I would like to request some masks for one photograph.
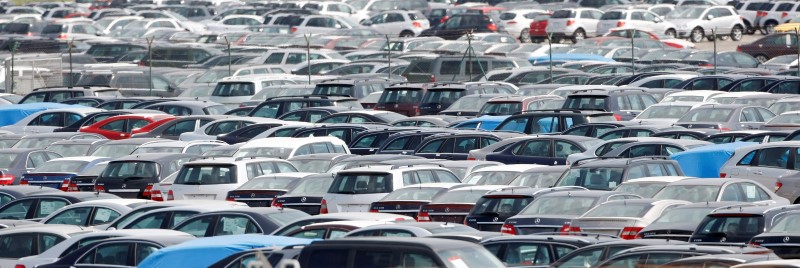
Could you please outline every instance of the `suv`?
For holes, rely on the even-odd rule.
[[[764,232],[772,226],[779,217],[783,216],[787,212],[800,210],[800,206],[793,205],[783,206],[770,206],[750,204],[728,206],[716,209],[710,212],[697,227],[689,240],[690,243],[699,244],[744,244],[748,242],[755,236]]]
[[[767,35],[775,32],[775,26],[785,23],[789,23],[793,18],[797,17],[797,7],[800,3],[793,1],[779,1],[762,6],[764,7],[771,6],[771,8],[765,11],[758,12],[754,23],[763,34]]]
[[[597,122],[616,121],[612,113],[606,112],[571,110],[538,110],[529,113],[525,113],[511,116],[504,120],[495,130],[502,131],[510,131],[529,134],[551,133],[562,132],[571,127],[579,124]]]
[[[572,164],[569,168],[554,185],[556,186],[580,186],[592,190],[603,190],[608,191],[612,190],[622,183],[629,180],[638,178],[658,176],[685,176],[678,162],[662,156],[648,156],[628,159],[612,158],[598,158],[579,160]]]
[[[547,34],[551,35],[553,43],[560,43],[563,38],[570,38],[574,44],[588,37],[592,37],[597,36],[597,29],[598,23],[605,12],[592,8],[569,8],[555,11],[550,17],[546,29]]]
[[[249,180],[261,175],[278,173],[299,172],[289,161],[272,158],[234,159],[226,158],[221,159],[199,160],[186,163],[182,166],[169,191],[165,200],[188,200],[192,199],[217,200],[225,200],[229,191],[234,190]]]
[[[462,55],[456,56],[441,56],[434,58],[421,58],[411,61],[407,68],[403,71],[402,76],[406,78],[408,82],[419,83],[454,81],[473,81],[473,79],[482,77],[488,72],[492,70],[504,68],[517,68],[522,67],[515,61],[511,59],[503,57],[483,56],[477,56],[471,57],[471,61],[466,59]]]
[[[545,194],[561,191],[579,191],[584,189],[577,187],[561,187],[557,188],[501,189],[489,192],[479,199],[467,216],[464,222],[469,226],[482,231],[500,232],[505,221],[509,218],[516,215],[536,198]]]
[[[448,40],[455,40],[470,32],[477,33],[506,32],[502,25],[501,20],[490,17],[492,16],[476,13],[462,13],[453,16],[448,19],[442,24],[428,29],[421,32],[418,36],[422,37],[429,36],[436,36]]]
[[[597,25],[597,35],[603,35],[609,32],[612,28],[623,27],[631,27],[637,29],[646,29],[658,34],[664,34],[675,38],[677,33],[675,25],[671,22],[663,21],[658,14],[642,9],[614,9],[604,13]]]
[[[97,28],[89,21],[74,21],[76,22],[53,23],[49,24],[43,28],[40,35],[52,39],[75,40],[73,39],[83,40],[96,38],[101,32],[101,30]]]
[[[327,193],[323,195],[321,214],[345,212],[365,212],[369,211],[371,204],[378,201],[396,189],[414,184],[439,182],[448,183],[460,183],[459,178],[446,168],[430,166],[407,167],[401,168],[383,165],[369,167],[348,169],[337,172],[333,182]]]
[[[480,149],[504,139],[519,136],[518,134],[509,133],[467,132],[459,133],[446,133],[429,136],[422,141],[420,146],[415,150],[414,155],[434,159],[461,160],[468,160],[468,155],[470,150]]]
[[[122,157],[110,162],[100,175],[96,179],[92,179],[87,181],[80,181],[76,180],[76,186],[79,184],[90,184],[94,181],[94,191],[110,193],[125,198],[137,198],[150,200],[151,196],[151,190],[154,184],[159,182],[179,170],[182,164],[187,162],[199,156],[190,154],[162,153],[154,153],[143,155],[133,155]]]
[[[513,94],[517,91],[513,86],[506,84],[494,82],[470,82],[465,84],[443,83],[436,83],[433,87],[429,88],[420,105],[421,115],[434,115],[446,109],[457,100],[466,95],[482,94]]]
[[[617,121],[628,121],[636,117],[642,111],[648,107],[659,102],[650,94],[642,89],[606,89],[602,90],[593,90],[579,91],[567,96],[562,109],[587,110],[599,110],[612,112]]]
[[[556,109],[563,106],[564,98],[558,96],[552,95],[520,96],[521,95],[506,95],[489,99],[480,108],[477,114],[479,117],[484,115],[497,116],[507,116],[535,110],[550,109]]]
[[[84,53],[89,55],[99,62],[109,62],[113,59],[121,54],[127,53],[133,51],[137,51],[146,50],[146,47],[141,45],[124,43],[113,43],[110,42],[106,43],[98,43],[92,44],[90,48]]]
[[[269,98],[252,109],[248,116],[251,117],[277,118],[286,113],[301,108],[323,106],[339,106],[350,107],[354,109],[362,109],[356,98],[347,97],[316,96],[310,95],[308,96],[299,96],[279,97]]]
[[[33,90],[33,92],[29,93],[18,102],[20,104],[32,103],[49,102],[57,103],[72,98],[88,96],[122,96],[116,88],[102,87],[96,87],[86,86],[84,87],[61,87],[39,88]]]
[[[420,105],[427,90],[432,85],[428,84],[406,83],[392,85],[384,90],[374,109],[394,112],[408,116],[421,116]]]
[[[152,58],[152,62],[147,58],[142,59],[140,63],[144,66],[163,67],[182,67],[188,64],[194,64],[202,62],[214,56],[224,54],[220,51],[212,48],[200,47],[164,46],[166,47],[156,47],[151,50]]]
[[[353,80],[355,79],[341,79],[327,80],[320,83],[317,83],[313,90],[312,95],[329,96],[348,96],[359,99],[363,98],[374,92],[383,91],[390,83],[388,80],[375,78],[376,79]]]
[[[380,145],[374,154],[412,154],[419,145],[423,139],[429,136],[442,133],[454,132],[453,130],[445,129],[434,128],[430,129],[406,130],[401,132],[390,134]]]
[[[675,24],[677,28],[679,38],[688,38],[693,42],[700,42],[704,37],[711,41],[713,40],[712,30],[715,30],[716,37],[723,38],[721,37],[728,34],[733,41],[740,41],[744,33],[745,25],[742,19],[733,7],[729,6],[679,6],[667,16],[667,20]]]
[[[767,143],[743,147],[736,150],[733,155],[720,169],[720,178],[729,178],[742,177],[754,180],[763,186],[772,189],[776,189],[775,193],[782,197],[789,199],[790,202],[795,203],[799,200],[794,186],[795,180],[800,174],[796,169],[800,168],[793,159],[800,157],[797,152],[800,150],[800,142],[794,141]]]

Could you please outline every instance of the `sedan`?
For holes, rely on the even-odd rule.
[[[764,123],[776,116],[768,109],[761,107],[730,104],[728,105],[707,105],[695,108],[691,110],[678,120],[674,125],[689,128],[705,128],[718,129],[724,131],[736,130],[759,129]]]
[[[21,180],[22,175],[42,165],[48,161],[54,159],[61,158],[61,155],[51,151],[39,149],[34,149],[16,148],[14,149],[0,149],[0,185],[6,185],[19,184]]]
[[[741,205],[747,203],[735,202],[703,202],[684,205],[675,207],[665,212],[648,226],[643,229],[637,234],[637,238],[652,239],[664,239],[684,241],[688,241],[692,234],[697,228],[705,216],[715,209],[722,207],[736,205]]]
[[[19,185],[14,187],[4,187],[0,188],[0,207],[16,199],[24,197],[29,195],[38,193],[42,192],[57,191],[52,188],[46,188],[34,186],[29,186]]]
[[[117,196],[103,193],[79,192],[66,193],[53,191],[55,192],[45,192],[33,194],[13,201],[0,208],[0,219],[15,219],[20,220],[25,219],[34,220],[38,220],[48,216],[57,210],[68,205],[92,200],[115,199],[120,199]]]
[[[175,119],[175,117],[171,115],[143,114],[130,114],[124,115],[114,116],[98,122],[94,124],[80,128],[80,132],[96,133],[104,136],[109,139],[116,140],[130,138],[132,134],[148,132],[149,130]]]
[[[275,208],[248,208],[246,209],[235,209],[205,213],[198,214],[184,221],[173,229],[175,230],[182,231],[193,235],[197,237],[206,237],[226,235],[254,233],[257,234],[269,234],[294,220],[309,215],[298,210],[283,208],[279,209]]]
[[[33,225],[20,228],[9,228],[0,230],[0,252],[3,252],[0,256],[0,264],[4,267],[13,267],[17,264],[17,260],[20,258],[38,255],[53,247],[72,236],[92,232],[84,227],[67,225]]]
[[[179,244],[196,238],[187,235],[148,235],[144,236],[121,237],[105,239],[77,249],[69,254],[62,257],[54,263],[38,266],[42,268],[62,268],[118,267],[136,267],[151,254],[163,248]]]
[[[569,232],[582,232],[606,234],[617,236],[623,239],[634,239],[638,233],[666,211],[671,208],[680,205],[691,204],[687,201],[667,200],[638,199],[640,200],[623,200],[611,201],[601,204],[585,213],[571,222],[570,228]]]
[[[563,135],[557,136],[549,136],[533,137],[519,141],[508,146],[505,150],[487,154],[485,159],[488,161],[495,161],[507,164],[530,164],[553,165],[562,165],[566,164],[568,155],[584,152],[588,148],[602,142],[602,140],[591,137]]]
[[[78,174],[91,168],[96,164],[112,160],[111,158],[103,157],[84,156],[80,157],[70,157],[54,159],[43,164],[25,174],[21,178],[21,184],[26,184],[54,188],[64,191],[78,191],[77,187],[71,179],[77,176]]]
[[[435,234],[450,233],[458,233],[479,232],[479,231],[470,227],[457,223],[427,222],[400,221],[393,224],[381,224],[364,227],[353,231],[345,235],[345,237],[392,237],[396,236],[411,237],[423,237]]]
[[[82,226],[91,226],[107,224],[113,221],[117,218],[131,211],[135,207],[145,202],[145,200],[135,199],[112,199],[108,200],[96,200],[83,202],[66,206],[52,213],[40,221],[45,224],[62,224]]]
[[[747,179],[725,178],[727,179],[687,179],[674,182],[669,184],[653,196],[653,199],[660,200],[682,200],[692,202],[717,202],[721,201],[744,202],[756,202],[780,205],[786,205],[790,204],[789,200],[779,196],[774,192],[753,180]]]

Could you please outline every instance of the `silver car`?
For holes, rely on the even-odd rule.
[[[565,38],[570,38],[574,44],[588,37],[592,37],[597,36],[597,24],[604,13],[600,10],[592,8],[568,8],[555,11],[551,16],[545,30],[552,38],[556,44]]]
[[[619,237],[623,239],[634,239],[638,233],[656,219],[661,216],[664,211],[682,205],[690,204],[691,202],[675,200],[632,199],[626,200],[608,201],[588,211],[579,218],[572,220],[570,231],[575,231],[591,233],[607,234]]]
[[[725,39],[729,35],[732,40],[739,41],[742,39],[745,24],[734,8],[730,6],[679,6],[667,15],[666,19],[676,25],[679,38],[688,38],[693,42],[700,42],[705,37],[710,41],[714,40],[714,35],[720,39]]]
[[[788,141],[784,142],[775,142],[743,147],[736,150],[733,155],[720,169],[720,178],[732,178],[741,177],[750,179],[760,184],[768,189],[776,189],[776,193],[780,196],[788,199],[793,203],[799,201],[796,197],[795,191],[789,188],[785,189],[780,188],[796,184],[795,182],[787,183],[791,178],[799,176],[800,172],[795,165],[795,161],[790,160],[798,157],[798,153],[800,149],[800,142],[794,141]]]
[[[765,108],[756,106],[749,106],[733,104],[725,105],[706,105],[692,109],[672,125],[690,128],[718,129],[723,131],[759,129],[765,122],[776,116],[772,112]]]

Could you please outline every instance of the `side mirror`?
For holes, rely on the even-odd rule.
[[[364,20],[361,24],[365,26],[370,26],[374,23],[370,20]]]
[[[706,16],[707,21],[708,20],[711,20],[715,18],[714,16],[709,14],[709,15]]]
[[[658,23],[664,22],[663,21],[663,20],[657,17],[653,19],[653,22]]]

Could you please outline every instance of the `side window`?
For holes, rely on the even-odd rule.
[[[281,64],[283,60],[284,56],[284,53],[273,53],[268,56],[264,63],[265,64]]]
[[[214,234],[215,236],[228,235],[246,234],[255,233],[259,233],[260,231],[259,227],[248,217],[236,215],[224,215],[220,217],[215,229]]]
[[[63,122],[63,113],[59,112],[55,112],[51,113],[46,113],[39,116],[30,122],[29,125],[46,126],[62,126]]]
[[[209,227],[217,216],[204,216],[202,217],[195,218],[186,224],[183,224],[180,228],[176,229],[176,230],[191,234],[197,237],[205,237]]]
[[[196,121],[194,120],[186,120],[177,123],[167,128],[164,132],[165,135],[169,135],[176,136],[180,135],[180,134],[194,131]]]
[[[455,146],[453,152],[454,153],[461,153],[465,154],[470,152],[469,151],[474,149],[478,149],[478,137],[466,137],[464,138],[459,138],[455,139]]]
[[[765,167],[782,168],[784,169],[788,167],[789,153],[789,148],[781,147],[775,148],[767,148],[760,150],[758,155],[757,164],[760,167]]]
[[[658,151],[659,147],[658,145],[642,145],[638,146],[635,146],[631,147],[627,156],[629,158],[639,157],[644,156],[651,156],[658,155]]]
[[[565,158],[571,154],[579,153],[583,151],[578,146],[568,142],[562,141],[556,141],[555,144],[555,149],[554,156],[557,158]]]
[[[427,254],[423,253],[404,253],[402,257],[400,267],[409,267],[407,268],[416,267],[441,267],[437,263],[434,258]]]
[[[417,177],[417,176],[416,172],[404,172],[402,176],[403,176],[403,185],[406,185],[419,184],[419,180]]]
[[[97,208],[93,217],[90,223],[91,226],[105,224],[109,223],[114,220],[120,216],[120,213],[117,212],[113,210],[106,208]]]
[[[44,252],[45,251],[51,248],[57,244],[65,240],[66,239],[62,237],[49,234],[40,234],[39,239],[39,244],[38,253]]]
[[[385,267],[395,267],[393,260],[394,260],[394,252],[390,251],[366,250],[357,250],[355,254],[355,262],[353,268],[362,268]],[[330,263],[326,262],[327,264],[319,267],[335,267]],[[338,267],[346,267],[346,265],[341,266],[335,266]]]
[[[1,236],[0,239],[0,258],[13,259],[17,259],[37,254],[34,251],[34,240],[36,236],[35,233],[28,233],[26,234],[16,234]]]
[[[744,156],[737,164],[738,165],[751,165],[755,164],[753,162],[755,156],[758,151],[756,150],[754,150]],[[800,147],[798,150],[798,155],[800,155]]]
[[[539,141],[531,141],[525,144],[524,146],[520,147],[520,151],[515,155],[527,156],[544,157],[550,157],[550,152],[551,140],[541,140]]]
[[[70,205],[66,201],[58,199],[44,199],[39,202],[34,218],[42,218],[48,216],[57,210],[65,206]]]
[[[662,169],[662,165],[657,163],[652,163],[654,164],[647,164],[646,167],[650,176],[666,176],[669,175],[664,173],[666,172]]]
[[[137,265],[151,254],[156,251],[160,249],[160,248],[154,245],[150,244],[141,243],[137,243],[136,245],[134,266],[135,265]]]
[[[771,198],[763,189],[754,184],[750,183],[739,183],[740,188],[742,193],[744,194],[745,202],[753,202],[767,200]]]
[[[456,183],[460,183],[460,180],[453,174],[449,172],[437,170],[438,171],[434,171],[438,179],[438,182],[449,183],[449,182]]]
[[[77,263],[86,264],[100,264],[124,266],[130,266],[128,259],[131,244],[125,243],[115,243],[111,244],[107,244],[99,246],[80,259]]]
[[[428,143],[423,146],[418,152],[419,153],[435,153],[439,152],[439,148],[440,148],[442,144],[446,139],[439,139]]]
[[[627,180],[639,178],[646,177],[648,176],[644,165],[639,165],[631,167],[630,166],[628,173]],[[617,186],[616,185],[612,186],[609,186],[609,188],[613,188]]]
[[[737,184],[731,184],[727,186],[723,190],[722,194],[721,201],[740,201],[744,202],[745,201],[743,196],[741,195],[740,188]]]
[[[546,266],[552,262],[551,256],[549,248],[546,244],[513,243],[508,245],[505,256],[500,260],[502,261],[510,266],[521,266],[530,265],[537,266],[542,265]]]
[[[3,207],[2,212],[0,212],[0,218],[5,219],[26,219],[28,212],[31,208],[34,201],[29,199],[30,200],[23,200],[13,203],[7,205]],[[0,257],[4,257],[1,253],[5,251],[0,250]]]
[[[421,170],[416,172],[420,183],[433,183],[437,182],[435,177],[432,171],[430,170]]]
[[[100,129],[105,130],[119,132],[124,132],[125,120],[121,119],[122,120],[116,120],[106,123],[107,124],[101,126]]]

